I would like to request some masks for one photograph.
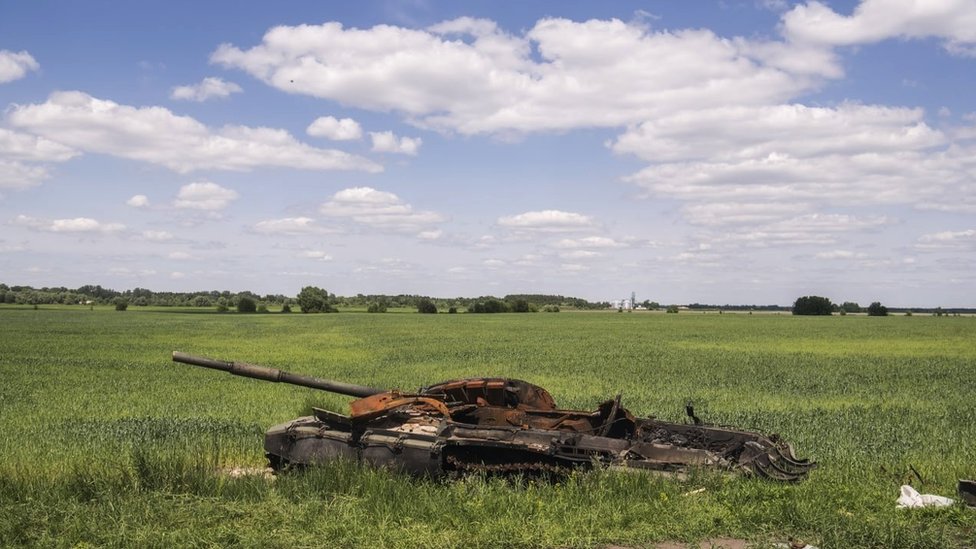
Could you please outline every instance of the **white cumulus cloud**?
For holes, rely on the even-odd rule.
[[[954,53],[975,52],[972,48],[976,43],[976,4],[968,0],[863,0],[849,16],[839,14],[824,3],[813,0],[796,6],[782,17],[782,26],[785,36],[792,41],[822,44],[833,46],[871,43],[892,38],[918,39],[932,37],[944,39],[947,50]]]
[[[34,186],[38,184],[49,177],[49,173],[47,169],[41,166],[30,165],[21,162],[4,160],[0,157],[0,189],[22,189]]]
[[[284,130],[263,127],[227,126],[214,130],[188,116],[180,116],[162,107],[135,107],[95,98],[82,92],[53,92],[45,103],[13,106],[8,115],[9,122],[15,126],[86,152],[100,153],[159,164],[181,173],[202,169],[245,170],[264,166],[287,167],[312,170],[356,170],[378,173],[383,168],[368,159],[337,150],[315,148],[300,142]]]
[[[28,72],[39,70],[40,66],[34,58],[26,51],[15,52],[8,50],[0,50],[0,84],[17,80],[24,77]]]
[[[141,233],[143,239],[151,241],[160,242],[164,242],[173,239],[173,234],[167,231],[161,230],[145,230]]]
[[[594,259],[600,257],[602,253],[590,250],[573,250],[569,251],[561,252],[558,254],[561,259],[577,260],[584,259]]]
[[[296,235],[315,234],[326,232],[324,228],[318,225],[314,219],[307,217],[287,217],[289,218],[273,219],[261,221],[255,224],[254,229],[257,233],[270,234]]]
[[[16,132],[0,127],[0,157],[12,160],[16,160],[36,162],[61,162],[66,161],[80,154],[79,152],[57,142],[38,136]]]
[[[976,230],[972,229],[960,231],[945,231],[934,233],[926,234],[918,238],[918,241],[915,247],[922,250],[955,250],[976,249]]]
[[[432,241],[440,239],[443,235],[443,230],[428,230],[426,231],[422,231],[417,234],[417,237],[422,240]]]
[[[18,215],[11,223],[35,230],[57,233],[115,233],[125,230],[125,225],[118,223],[104,223],[94,219],[83,217],[49,220],[22,215]]]
[[[42,137],[0,128],[0,188],[24,189],[38,184],[49,176],[48,168],[37,163],[54,162],[65,162],[81,153],[57,142]]]
[[[838,69],[827,59],[794,75],[787,65],[766,64],[770,48],[758,53],[750,40],[729,40],[704,29],[650,31],[641,22],[627,23],[614,19],[579,22],[558,18],[544,18],[520,35],[506,33],[490,20],[461,18],[420,30],[382,24],[368,29],[345,28],[339,23],[274,27],[265,34],[262,43],[246,50],[224,43],[210,56],[212,61],[226,67],[241,69],[273,86],[294,93],[302,93],[369,110],[402,112],[415,125],[456,131],[465,134],[546,131],[586,127],[616,127],[679,110],[735,104],[763,104],[777,102],[814,88],[820,76],[836,76]],[[780,59],[791,59],[785,42],[778,53]]]
[[[300,257],[322,261],[330,261],[333,259],[332,256],[323,251],[313,250],[309,250],[301,253]]]
[[[392,131],[387,131],[383,132],[369,132],[372,143],[372,150],[375,152],[385,152],[412,155],[416,155],[422,143],[422,138],[397,137]]]
[[[853,156],[869,152],[894,152],[923,150],[945,144],[948,140],[941,132],[930,127],[924,121],[924,111],[917,109],[848,104],[832,108],[790,104],[762,106],[737,106],[676,112],[645,122],[630,129],[612,143],[614,152],[634,154],[643,159],[656,162],[667,162],[709,159],[712,163],[766,158],[772,155],[806,158],[840,154]]]
[[[592,236],[575,239],[562,239],[554,243],[555,248],[570,249],[603,249],[622,248],[627,246],[627,243],[618,241],[610,237],[596,236]]]
[[[306,130],[307,134],[312,136],[325,138],[338,141],[353,140],[357,140],[361,138],[363,134],[361,126],[354,120],[350,118],[337,119],[331,116],[327,116],[318,118],[309,125]]]
[[[835,260],[841,260],[860,259],[866,257],[863,253],[854,252],[849,250],[833,250],[829,251],[817,252],[814,256],[818,259]]]
[[[783,202],[757,203],[722,202],[720,203],[702,203],[689,205],[682,209],[686,219],[692,224],[707,225],[753,224],[770,222],[799,214],[809,210],[810,206],[804,203]]]
[[[355,187],[342,190],[334,194],[332,198],[321,206],[320,211],[325,215],[336,218],[347,218],[361,224],[380,229],[417,233],[432,225],[444,220],[442,216],[432,211],[417,211],[409,204],[405,203],[395,194],[366,187]]]
[[[171,99],[178,100],[187,100],[201,102],[214,98],[223,98],[227,97],[233,93],[239,93],[243,91],[240,86],[232,82],[228,82],[216,77],[207,77],[197,84],[174,87],[171,93]]]
[[[846,214],[821,213],[817,212],[766,223],[736,227],[723,226],[721,232],[711,236],[712,243],[705,243],[700,249],[707,250],[720,244],[723,248],[745,247],[765,248],[770,247],[790,247],[804,245],[836,245],[843,235],[875,230],[892,222],[886,216],[861,216]]]
[[[585,230],[593,227],[595,223],[591,217],[582,214],[557,210],[543,210],[541,211],[531,211],[511,216],[502,217],[497,220],[497,224],[502,227],[518,230],[553,232]]]
[[[236,191],[221,186],[213,182],[204,181],[187,184],[181,187],[173,204],[176,208],[214,211],[226,208],[232,201],[237,199],[239,195]]]
[[[151,204],[147,196],[142,194],[132,195],[126,202],[126,205],[136,208],[142,208],[147,207]]]

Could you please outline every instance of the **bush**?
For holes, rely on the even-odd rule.
[[[289,304],[284,304],[281,310],[281,313],[290,313],[292,312],[291,308]]]
[[[330,297],[328,291],[312,286],[302,287],[302,289],[296,298],[303,313],[321,313],[338,312],[330,303]]]
[[[797,299],[793,306],[792,315],[819,315],[828,316],[832,314],[834,306],[828,298],[817,296],[804,296]]]
[[[216,310],[219,313],[225,313],[229,311],[229,310],[228,306],[223,303],[218,303]]]
[[[543,312],[552,313],[556,313],[560,312],[560,309],[558,305],[550,304],[549,305],[545,305],[542,310]]]
[[[243,296],[238,299],[237,306],[237,311],[240,313],[254,313],[257,309],[257,305],[255,301],[249,297]]]
[[[387,311],[387,307],[384,303],[374,302],[368,305],[367,310],[368,313],[384,313]]]
[[[667,313],[672,314],[676,314],[680,311],[677,305],[671,305],[667,307],[666,312]]]
[[[477,302],[468,307],[468,312],[475,313],[501,313],[508,312],[508,306],[503,302],[492,298],[482,302]]]
[[[417,307],[418,313],[427,314],[437,314],[437,308],[435,304],[429,299],[425,299],[418,300]]]
[[[457,307],[455,306],[451,306],[448,311],[449,314],[456,314],[457,312]]]
[[[517,299],[512,303],[511,307],[511,311],[517,313],[526,313],[530,311],[530,307],[528,301],[524,299]]]
[[[879,302],[874,302],[870,304],[867,310],[868,312],[868,316],[888,316],[888,309]]]
[[[269,313],[268,308],[266,304],[262,303],[257,305],[257,312],[260,313]]]
[[[118,298],[114,300],[115,310],[118,311],[126,311],[128,306],[128,301],[122,298]]]

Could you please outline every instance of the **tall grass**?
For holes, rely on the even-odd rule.
[[[976,512],[962,508],[908,511],[893,508],[899,484],[910,481],[925,492],[952,495],[956,478],[976,476],[976,412],[970,403],[976,387],[976,318],[794,318],[789,316],[600,314],[518,315],[185,315],[138,311],[0,310],[0,546],[194,546],[585,547],[731,536],[766,542],[794,535],[827,547],[955,547],[975,544]],[[493,375],[523,378],[549,388],[562,407],[589,408],[621,391],[633,412],[680,420],[689,398],[705,420],[778,432],[822,465],[806,482],[790,486],[700,471],[683,480],[608,471],[578,474],[556,484],[471,476],[450,483],[408,478],[343,463],[271,480],[259,474],[233,478],[224,472],[231,467],[263,467],[262,432],[267,426],[291,419],[313,405],[344,411],[349,398],[256,381],[169,362],[172,349],[272,366],[362,384],[410,389],[454,377]],[[921,486],[910,467],[923,475]]]

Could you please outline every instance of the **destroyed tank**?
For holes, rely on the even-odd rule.
[[[236,375],[268,381],[286,383],[355,397],[347,415],[314,408],[312,416],[302,417],[267,429],[264,448],[271,467],[277,472],[290,467],[313,466],[340,459],[432,477],[468,472],[536,474],[562,474],[577,468],[607,467],[679,473],[698,467],[733,471],[779,481],[795,481],[804,478],[816,463],[795,456],[792,446],[773,435],[707,424],[697,418],[691,405],[685,407],[691,423],[664,422],[653,417],[639,419],[622,406],[620,395],[601,404],[595,411],[561,410],[547,390],[522,380],[502,378],[475,378],[446,381],[408,392],[380,389],[315,378],[242,362],[229,362],[174,352],[173,361],[224,371]]]

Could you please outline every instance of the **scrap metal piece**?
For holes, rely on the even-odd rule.
[[[957,489],[960,499],[968,506],[976,507],[976,480],[959,479]]]
[[[447,381],[421,388],[415,393],[389,391],[305,376],[246,363],[221,361],[174,352],[172,360],[266,381],[287,383],[357,397],[350,404],[349,416],[313,408],[313,415],[271,427],[265,435],[265,452],[273,469],[277,471],[290,466],[311,466],[341,459],[432,477],[473,471],[494,474],[562,474],[574,469],[598,467],[656,471],[677,475],[696,467],[733,471],[778,481],[795,481],[804,478],[817,464],[796,457],[792,447],[777,436],[703,423],[689,402],[685,410],[694,424],[671,423],[652,418],[638,419],[621,405],[620,394],[591,411],[559,409],[549,391],[525,381],[505,378],[473,378]]]

